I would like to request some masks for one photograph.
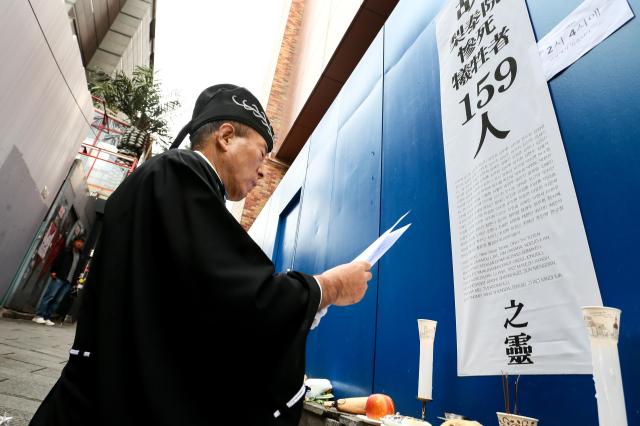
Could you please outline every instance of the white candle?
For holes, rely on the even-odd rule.
[[[432,400],[432,383],[433,361],[433,348],[437,322],[432,320],[422,319],[418,319],[418,325],[420,341],[419,375],[418,390],[418,398],[421,399]]]
[[[618,350],[617,345],[619,334],[620,315],[621,311],[615,308],[601,307],[583,307],[582,310],[589,334],[592,352],[593,374],[595,384],[599,423],[602,426],[627,426],[627,421]]]

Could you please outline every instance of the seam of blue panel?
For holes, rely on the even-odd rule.
[[[266,218],[264,219],[265,225],[264,224],[260,237],[259,242],[260,248],[264,251],[265,240],[268,228],[268,221],[271,205],[270,200],[270,196],[263,208],[256,218],[256,222],[261,214],[265,214]],[[255,225],[255,220],[254,223]],[[253,223],[252,226],[253,228]]]
[[[281,246],[283,237],[284,229],[283,213],[287,210],[288,203],[283,210],[278,214],[276,228],[276,233],[271,255],[272,262],[275,266],[279,260],[279,249]]]
[[[295,265],[295,261],[297,249],[298,238],[299,234],[299,225],[301,218],[302,214],[302,210],[304,198],[304,189],[306,182],[307,175],[309,164],[309,157],[311,149],[310,138],[308,138],[306,144],[308,144],[306,156],[307,155],[304,177],[300,186],[296,194],[299,194],[299,212],[296,225],[296,229],[294,243],[293,256],[292,254],[291,266]]]
[[[382,71],[381,75],[382,81],[381,107],[380,146],[380,179],[379,184],[380,188],[379,195],[380,199],[379,206],[379,219],[378,224],[379,226],[378,235],[380,235],[382,228],[382,204],[383,178],[384,169],[383,168],[384,160],[383,162],[384,151],[383,147],[384,141],[384,106],[385,84],[385,26],[382,27]],[[375,390],[376,362],[377,356],[377,346],[379,305],[380,283],[380,262],[377,265],[377,284],[376,295],[375,314],[374,327],[373,350],[372,376],[371,387],[372,394]]]
[[[412,49],[415,44],[419,42],[419,40],[424,32],[430,30],[431,25],[435,25],[434,24],[435,17],[433,17],[420,33],[416,37],[414,41],[409,45],[398,59],[390,67],[386,72],[391,72],[404,58],[407,53]],[[385,72],[383,69],[383,76]],[[384,40],[382,44],[384,45]],[[383,50],[384,53],[384,46]],[[384,64],[384,58],[383,61]]]
[[[284,236],[285,231],[286,233],[286,224],[292,212],[297,209],[298,213],[296,220],[293,247],[293,251],[291,255],[290,264],[285,265],[281,263],[279,270],[283,271],[282,266],[285,272],[291,269],[293,265],[296,247],[299,221],[299,214],[301,206],[301,197],[302,187],[300,186],[295,192],[281,212],[279,216],[278,225],[278,245],[273,249],[276,254],[282,247]],[[277,260],[273,263],[278,263],[278,258]]]
[[[329,212],[327,234],[327,246],[331,240],[332,236],[332,232],[333,226],[331,226],[332,222],[333,210],[333,204],[335,189],[336,164],[337,160],[338,152],[338,147],[340,132],[341,129],[339,125],[340,109],[341,104],[338,104],[338,111],[336,112],[338,121],[338,124],[335,129],[335,142],[333,156],[333,162],[331,184],[331,191],[329,199]],[[326,266],[327,262],[328,255],[325,254],[324,264]],[[341,98],[340,92],[336,100]],[[332,267],[337,265],[333,265]]]

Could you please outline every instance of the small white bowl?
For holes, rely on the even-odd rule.
[[[497,412],[498,421],[500,426],[538,426],[538,419],[513,414],[509,414],[501,412]]]

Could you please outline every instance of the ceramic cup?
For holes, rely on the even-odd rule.
[[[621,311],[616,308],[592,306],[582,307],[583,316],[591,338],[593,339],[608,340],[614,343],[618,343],[620,318]]]
[[[419,335],[421,340],[425,339],[429,340],[433,340],[435,336],[437,321],[425,319],[418,319]]]
[[[538,426],[538,419],[512,414],[497,412],[498,422],[499,420],[499,426]]]

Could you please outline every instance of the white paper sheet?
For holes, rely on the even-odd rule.
[[[396,230],[393,229],[411,212],[407,211],[404,215],[399,218],[394,224],[377,239],[359,255],[353,261],[359,261],[363,260],[369,262],[373,266],[397,241],[411,225],[411,224],[406,225]]]
[[[586,0],[537,43],[545,76],[547,81],[572,64],[612,34],[623,25],[635,16],[626,0]]]
[[[395,227],[412,211],[410,210],[404,214],[388,229],[358,256],[353,261],[366,261],[373,266],[397,241],[412,224],[408,224],[394,231]],[[328,310],[328,306],[317,312],[311,327],[311,330],[315,329],[319,324],[323,316],[325,316]]]

